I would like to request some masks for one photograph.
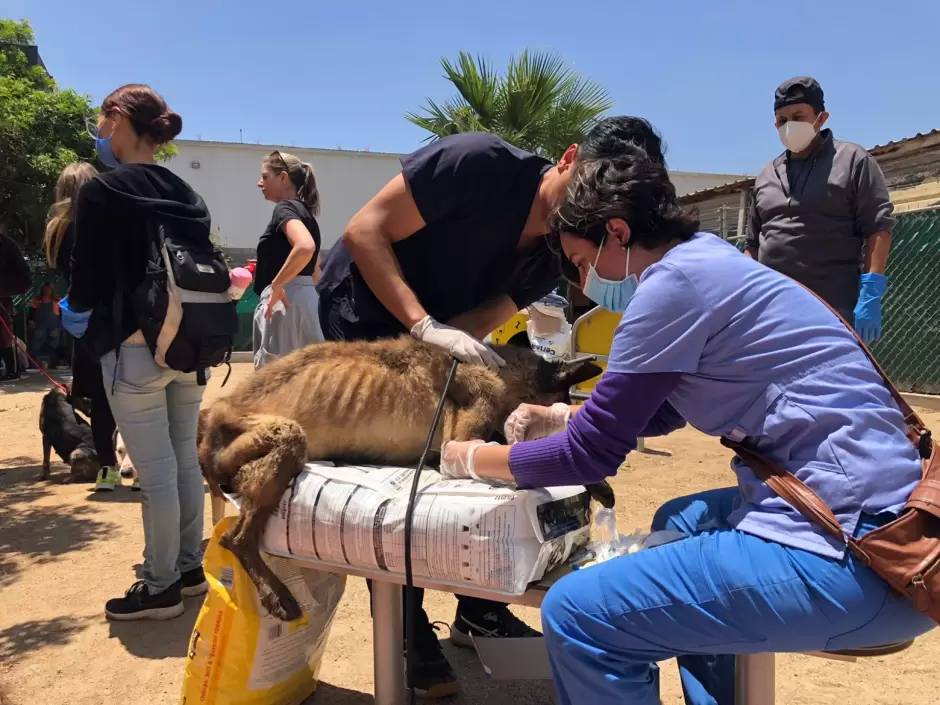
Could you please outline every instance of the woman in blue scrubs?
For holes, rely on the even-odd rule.
[[[687,422],[706,434],[741,441],[782,465],[811,488],[831,507],[847,533],[857,537],[896,518],[921,475],[920,457],[906,437],[902,414],[851,333],[814,295],[786,277],[749,259],[715,235],[697,232],[698,222],[680,209],[665,170],[634,149],[625,159],[579,164],[556,223],[566,258],[579,270],[583,290],[592,300],[624,315],[613,342],[607,371],[584,407],[562,415],[557,408],[528,407],[517,411],[513,437],[526,439],[510,448],[476,441],[446,444],[442,468],[448,475],[510,481],[524,488],[590,483],[612,476],[640,437],[666,433]],[[657,662],[677,656],[687,704],[733,703],[733,656],[718,655],[807,651],[879,645],[911,639],[936,626],[837,543],[764,485],[744,463],[733,461],[738,485],[671,500],[657,511],[651,528],[683,530],[689,538],[585,569],[563,579],[549,592],[542,608],[543,626],[561,704],[659,704]],[[676,467],[677,481],[688,468]]]

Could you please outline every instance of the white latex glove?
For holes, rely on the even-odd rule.
[[[521,441],[530,441],[546,437],[564,430],[570,420],[571,412],[569,406],[563,403],[556,403],[549,407],[529,404],[522,404],[509,416],[504,425],[504,435],[509,446]]]
[[[411,335],[417,339],[444,350],[453,357],[463,362],[479,364],[484,364],[492,369],[496,369],[505,365],[505,361],[501,358],[490,348],[466,332],[439,322],[427,315],[411,329]]]
[[[479,440],[472,441],[448,441],[444,443],[441,453],[440,473],[450,479],[469,479],[480,480],[473,468],[473,458],[477,449],[485,445],[493,446],[499,444],[494,442],[486,443]]]

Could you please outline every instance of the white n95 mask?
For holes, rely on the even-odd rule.
[[[815,121],[811,123],[800,121],[789,121],[778,127],[778,134],[783,145],[792,152],[801,152],[807,148],[812,142],[816,135]]]

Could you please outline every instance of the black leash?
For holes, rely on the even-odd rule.
[[[414,687],[413,674],[416,656],[413,629],[414,614],[416,609],[412,565],[412,540],[413,518],[417,492],[422,471],[441,420],[443,408],[449,387],[455,376],[459,361],[454,359],[443,389],[429,433],[425,447],[416,468],[409,496],[405,519],[405,544],[404,553],[406,584],[406,591],[404,625],[404,641],[406,656],[406,686],[409,693],[410,703],[414,705],[416,696]]]

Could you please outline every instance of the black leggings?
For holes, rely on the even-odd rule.
[[[91,422],[93,438],[99,461],[102,466],[116,466],[117,462],[114,450],[113,437],[116,426],[103,386],[97,390],[96,396],[91,397]]]

